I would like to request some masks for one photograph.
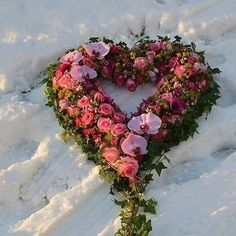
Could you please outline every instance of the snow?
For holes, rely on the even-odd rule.
[[[145,28],[145,34],[153,37],[157,34],[173,36],[179,34],[185,42],[194,41],[200,50],[206,50],[208,62],[214,67],[219,67],[223,72],[218,78],[221,88],[221,97],[208,118],[202,117],[199,121],[199,134],[175,147],[167,154],[172,164],[161,177],[157,177],[148,188],[147,195],[159,200],[157,216],[151,216],[153,224],[153,231],[151,235],[172,236],[192,235],[197,236],[236,236],[236,173],[236,81],[235,77],[236,37],[236,2],[232,0],[197,0],[122,0],[118,1],[112,0],[78,0],[58,1],[48,0],[0,1],[0,153],[0,235],[18,235],[27,236],[31,235],[58,236],[69,235],[104,236],[113,235],[114,231],[119,225],[118,214],[120,209],[113,204],[108,185],[98,177],[98,169],[86,157],[76,145],[64,143],[59,136],[62,130],[58,125],[52,111],[44,105],[46,101],[43,95],[43,88],[38,84],[44,75],[47,65],[54,62],[66,50],[87,41],[89,37],[105,35],[115,40],[125,40],[130,46],[136,40],[136,36]],[[139,102],[151,92],[150,86],[131,95],[127,91],[114,89],[110,84],[104,84],[106,90],[114,95],[116,102],[127,112],[134,111]]]

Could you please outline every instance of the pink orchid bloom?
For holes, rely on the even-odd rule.
[[[130,133],[127,138],[125,138],[121,144],[121,148],[123,152],[131,156],[137,156],[146,154],[148,152],[146,148],[147,148],[147,140],[143,137],[139,135],[135,135],[131,133]]]
[[[67,54],[60,58],[59,62],[62,63],[66,64],[69,63],[74,63],[72,62],[78,63],[83,59],[83,55],[77,50],[73,50],[75,51],[72,51],[68,53]]]
[[[160,118],[156,115],[151,112],[147,113],[143,113],[142,115],[134,117],[128,122],[128,128],[133,131],[134,131],[139,134],[145,134],[143,133],[152,134],[156,134],[161,126],[162,122]]]
[[[70,72],[71,75],[73,79],[78,81],[81,82],[85,81],[87,79],[92,79],[96,77],[97,77],[97,72],[91,68],[85,65],[81,66],[73,66]]]
[[[106,55],[109,53],[110,47],[109,45],[104,43],[105,42],[100,41],[100,42],[93,43],[86,45],[83,46],[89,56],[95,56],[99,59],[103,59],[105,56]]]

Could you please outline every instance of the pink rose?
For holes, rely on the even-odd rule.
[[[120,154],[120,151],[115,147],[108,147],[103,151],[102,155],[106,160],[107,161],[111,164],[115,163],[119,158]]]
[[[200,56],[196,53],[195,52],[191,52],[188,57],[187,61],[192,64],[193,64],[198,61],[199,61]]]
[[[117,123],[111,126],[111,132],[113,136],[118,136],[124,133],[126,129],[126,125],[121,123]]]
[[[109,78],[110,77],[112,73],[114,68],[114,64],[112,60],[107,60],[109,61],[105,61],[105,65],[103,67],[101,71],[102,76],[106,78]]]
[[[58,79],[57,83],[61,88],[65,88],[72,89],[75,85],[76,84],[74,80],[72,80],[70,75],[68,74],[64,74],[63,76]]]
[[[162,49],[165,50],[172,50],[172,46],[170,42],[168,41],[162,41],[161,44]]]
[[[81,124],[87,126],[85,125],[90,125],[94,120],[94,113],[90,112],[86,112],[82,115],[81,120]]]
[[[121,123],[125,121],[126,117],[122,112],[116,112],[113,116],[114,121],[117,123]]]
[[[114,113],[114,109],[110,104],[106,103],[104,103],[100,105],[98,111],[99,113],[103,115],[108,116],[112,115],[113,111]]]
[[[188,69],[188,75],[191,77],[195,76],[197,73],[197,71],[192,67]]]
[[[149,62],[149,63],[153,63],[156,55],[156,52],[154,51],[147,51],[146,56],[147,54],[147,58]]]
[[[185,72],[185,70],[184,66],[180,65],[181,66],[177,66],[174,71],[174,72],[177,77],[182,77]]]
[[[122,86],[125,82],[125,78],[123,74],[121,74],[115,77],[115,83],[120,86]]]
[[[202,63],[200,63],[196,62],[195,64],[194,62],[193,68],[194,68],[196,72],[205,72],[207,70],[207,66]]]
[[[168,92],[164,93],[161,95],[161,98],[167,101],[167,102],[171,102],[169,101],[173,98],[173,94]]]
[[[83,108],[90,104],[90,101],[88,97],[87,96],[83,96],[82,98],[78,100],[77,105],[78,107],[82,107]]]
[[[102,102],[106,99],[105,98],[103,94],[99,92],[96,92],[94,95],[94,99],[98,102]]]
[[[112,122],[113,121],[109,118],[99,118],[99,121],[98,119],[97,125],[101,132],[109,132],[111,128]]]
[[[125,177],[133,177],[137,174],[139,167],[138,163],[135,159],[128,156],[121,159],[121,161],[120,166],[119,164],[118,170],[121,175]]]
[[[59,101],[59,105],[60,109],[64,110],[68,108],[69,107],[69,103],[67,99],[63,99]]]
[[[162,43],[160,42],[156,42],[152,44],[150,48],[152,51],[159,52],[161,50],[162,46],[161,47]]]
[[[83,129],[82,132],[86,137],[88,137],[92,135],[95,135],[96,133],[96,132],[95,128],[85,128],[87,129]]]
[[[195,91],[196,89],[196,87],[195,83],[190,81],[187,85],[188,89]]]
[[[137,69],[144,69],[147,65],[147,61],[145,57],[137,57],[134,62],[134,67]]]
[[[199,81],[198,86],[198,88],[200,89],[204,89],[203,90],[207,88],[208,86],[207,82],[205,78],[203,78]]]
[[[129,79],[126,81],[126,88],[130,91],[132,92],[135,91],[137,86],[136,85],[134,81],[135,80]]]
[[[172,57],[169,62],[169,67],[172,68],[177,68],[175,67],[179,66],[180,63],[179,62],[178,58]]]
[[[117,139],[113,137],[111,141],[111,144],[115,146],[119,145],[118,144],[118,140]]]

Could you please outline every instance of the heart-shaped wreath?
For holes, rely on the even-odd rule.
[[[157,203],[153,198],[145,200],[144,196],[145,188],[153,178],[152,170],[156,171],[159,176],[162,170],[166,168],[165,163],[170,160],[163,155],[173,146],[193,135],[198,126],[195,120],[205,112],[209,113],[219,96],[219,87],[212,75],[221,72],[216,68],[212,69],[205,61],[204,52],[196,52],[194,42],[187,46],[180,42],[180,37],[176,36],[174,41],[170,41],[170,37],[159,37],[158,40],[151,40],[147,37],[140,39],[130,50],[124,42],[116,43],[108,39],[91,38],[89,42],[69,51],[59,59],[59,63],[51,65],[48,69],[48,77],[42,81],[46,84],[46,93],[48,100],[48,105],[53,107],[60,124],[65,130],[63,137],[66,142],[71,136],[87,155],[89,160],[93,160],[100,168],[100,175],[110,183],[111,187],[110,193],[120,192],[123,198],[114,202],[122,207],[121,215],[121,227],[116,234],[126,236],[140,235],[145,236],[152,230],[151,223],[142,212],[156,213],[155,207]],[[117,86],[124,86],[131,92],[146,83],[152,83],[155,88],[155,92],[140,104],[136,112],[129,117],[116,105],[111,97],[104,92],[100,83],[102,79],[110,80]]]

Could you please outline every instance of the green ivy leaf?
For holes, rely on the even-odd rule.
[[[157,164],[155,168],[156,171],[159,176],[161,175],[162,170],[167,169],[167,167],[162,163],[164,162],[161,162],[157,163]]]
[[[177,36],[174,36],[176,42],[180,42],[182,38],[180,36],[176,35]]]

